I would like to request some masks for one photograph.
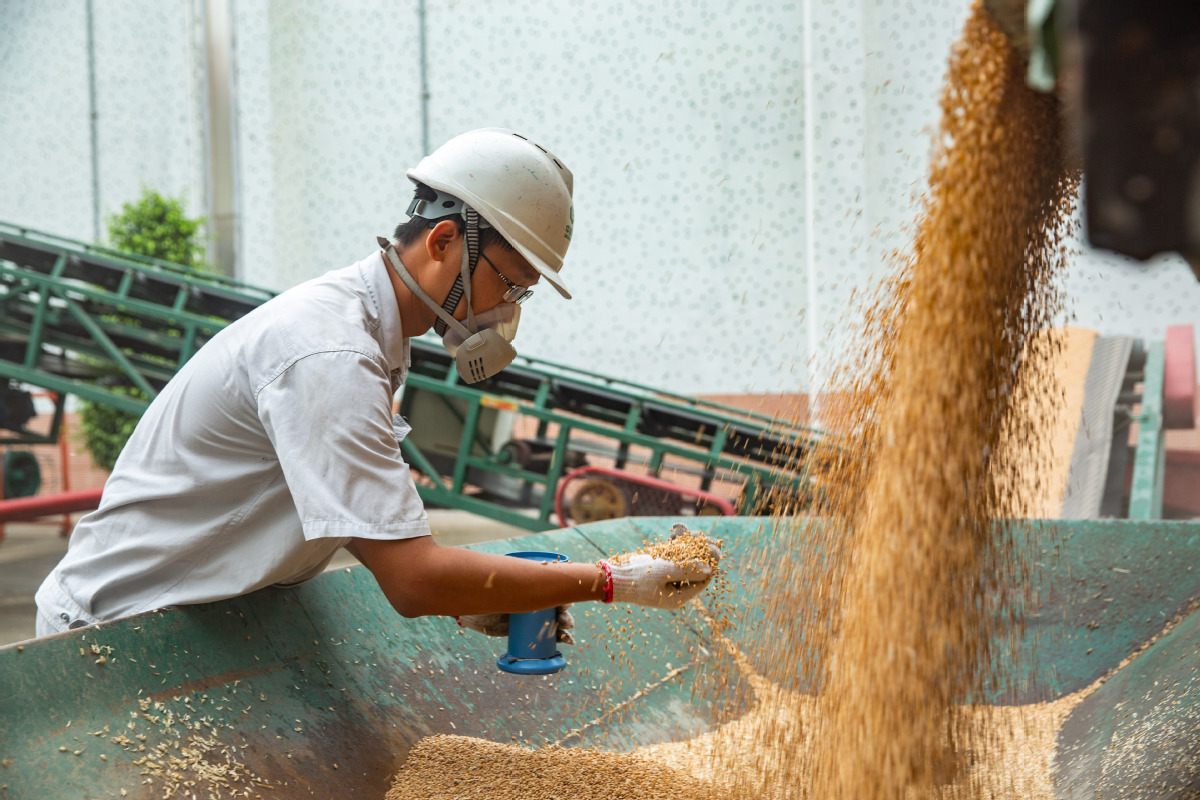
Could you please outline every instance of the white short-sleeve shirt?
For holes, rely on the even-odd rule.
[[[360,262],[288,290],[224,329],[197,352],[152,402],[120,456],[105,488],[100,508],[79,521],[65,556],[37,592],[40,621],[60,630],[73,623],[103,621],[171,605],[200,603],[241,595],[266,586],[295,584],[316,576],[349,538],[396,539],[430,534],[427,517],[397,443],[406,426],[391,414],[394,395],[406,376],[411,357],[386,267],[378,252]]]

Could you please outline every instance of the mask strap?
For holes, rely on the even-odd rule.
[[[442,335],[448,326],[454,329],[464,340],[473,334],[470,330],[443,308],[438,305],[419,285],[411,275],[398,256],[392,244],[382,237],[376,238],[394,271],[409,290],[435,312],[441,325]]]
[[[473,333],[477,331],[477,326],[473,309],[471,286],[471,279],[479,261],[480,245],[480,217],[477,211],[468,205],[464,204],[463,209],[466,225],[464,235],[464,251],[460,277],[466,288],[465,292],[467,304],[467,327]]]
[[[467,303],[467,326],[471,332],[476,332],[476,327],[471,299],[470,280],[477,266],[479,258],[480,216],[477,211],[465,203],[461,209],[465,220],[463,256],[460,272],[441,307],[451,315],[465,292]],[[440,317],[434,324],[435,331],[440,335],[445,336],[446,324]]]

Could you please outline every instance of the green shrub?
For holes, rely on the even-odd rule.
[[[188,218],[179,199],[165,197],[149,189],[143,189],[142,197],[137,202],[124,204],[121,212],[108,218],[108,231],[112,247],[125,252],[156,258],[194,269],[207,270],[203,237],[204,218]],[[97,467],[110,471],[141,416],[90,401],[82,401],[79,421],[84,444]],[[145,394],[136,388],[118,386],[112,391],[145,399]]]
[[[202,233],[205,218],[188,218],[179,199],[165,198],[157,192],[143,188],[143,195],[137,202],[124,204],[121,212],[108,218],[108,232],[111,244],[116,249],[131,253],[155,258],[196,269],[207,269]]]
[[[111,471],[121,451],[127,442],[141,416],[121,410],[108,405],[83,400],[80,415],[80,425],[84,444],[90,454],[94,464],[103,470]],[[138,388],[118,386],[111,389],[115,393],[145,399],[146,395]]]

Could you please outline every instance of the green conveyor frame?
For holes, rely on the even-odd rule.
[[[554,676],[524,677],[497,672],[494,663],[505,642],[464,632],[446,618],[401,619],[393,612],[364,567],[328,572],[297,588],[266,590],[235,600],[151,613],[0,649],[0,782],[9,797],[100,797],[161,798],[164,781],[145,774],[144,751],[184,734],[180,715],[189,714],[217,744],[204,750],[210,763],[223,763],[223,747],[272,790],[255,787],[263,797],[380,797],[416,740],[441,732],[537,746],[551,743],[619,750],[689,737],[744,714],[751,701],[748,687],[699,614],[591,604],[575,605],[579,646],[565,649],[569,667]],[[1182,798],[1200,777],[1200,617],[1200,523],[1097,521],[1085,522],[1021,521],[1004,523],[1029,564],[1032,590],[1022,633],[995,641],[992,650],[1007,691],[959,700],[991,704],[1032,704],[1065,697],[1108,675],[1108,681],[1072,712],[1060,732],[1054,783],[1058,797]],[[727,608],[747,610],[729,636],[748,653],[755,668],[771,676],[772,648],[751,646],[772,633],[760,628],[763,600],[755,561],[820,524],[819,519],[741,518],[686,519],[726,542]],[[484,551],[552,550],[583,562],[663,536],[675,518],[617,520],[475,546]],[[1147,749],[1146,719],[1168,732]],[[1118,792],[1109,789],[1127,775],[1138,778]],[[134,742],[130,750],[112,741],[123,733]]]
[[[722,481],[742,487],[746,507],[753,507],[759,493],[778,485],[804,499],[810,494],[804,465],[825,434],[781,419],[524,356],[489,382],[462,384],[447,353],[430,338],[412,341],[413,362],[401,406],[405,412],[416,397],[433,397],[436,405],[458,416],[451,429],[438,434],[455,442],[449,462],[420,444],[422,419],[410,419],[418,433],[403,444],[405,458],[428,478],[417,487],[427,502],[470,511],[536,532],[559,526],[552,518],[554,496],[572,453],[584,443],[599,448],[621,468],[634,465],[654,476],[669,476],[672,470],[693,473],[704,490]],[[100,403],[138,414],[185,362],[218,331],[274,296],[273,292],[225,278],[0,222],[0,377]],[[552,455],[533,468],[513,462],[506,450],[483,445],[481,408],[510,407],[536,423],[535,439],[548,440]],[[476,491],[480,475],[521,481],[531,498],[521,503]],[[126,393],[132,386],[141,396]]]
[[[134,386],[151,399],[183,363],[222,327],[269,299],[273,293],[218,276],[0,223],[0,370],[0,377],[32,384],[62,394],[70,394],[139,414],[149,402],[111,390],[112,385]]]

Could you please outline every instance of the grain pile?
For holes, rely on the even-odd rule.
[[[711,796],[707,784],[681,771],[641,756],[590,750],[566,750],[552,746],[536,750],[465,737],[436,736],[423,739],[415,745],[385,800],[427,800],[520,798],[524,800],[641,800],[650,796],[677,800],[708,800]]]
[[[632,753],[614,753],[594,749],[530,748],[462,736],[433,736],[416,743],[385,800],[467,800],[471,798],[637,798],[663,796],[685,800],[725,800],[735,798],[821,797],[810,792],[806,781],[795,785],[794,757],[812,746],[822,704],[814,695],[786,691],[755,674],[746,657],[720,634],[713,637],[731,650],[740,672],[754,688],[756,704],[739,718],[693,739],[649,746]],[[957,709],[977,749],[940,778],[939,795],[950,800],[966,800],[977,796],[1039,800],[1056,800],[1049,779],[1057,734],[1069,712],[1097,687],[1102,682],[1050,703],[1016,707],[965,707]]]
[[[807,774],[797,784],[796,775],[788,766],[795,764],[795,752],[803,752],[813,745],[813,734],[819,727],[820,701],[814,695],[789,692],[752,674],[748,676],[758,698],[755,707],[741,718],[693,740],[648,746],[637,753],[709,782],[713,798],[745,798],[822,797],[810,791]],[[1015,707],[993,706],[957,708],[975,743],[986,745],[971,754],[970,764],[961,759],[953,770],[941,775],[937,794],[949,800],[965,800],[977,796],[1031,800],[1057,800],[1049,779],[1057,734],[1069,712],[1097,687],[1092,687],[1049,703]],[[910,797],[927,796],[921,792],[909,792]]]

